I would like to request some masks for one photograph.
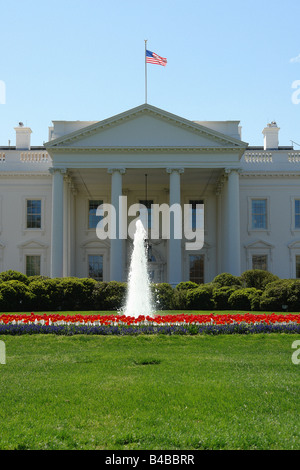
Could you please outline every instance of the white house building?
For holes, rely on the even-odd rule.
[[[159,237],[150,241],[151,247],[149,269],[153,282],[168,282],[174,285],[183,280],[192,280],[199,283],[210,282],[218,273],[227,272],[238,275],[247,269],[258,268],[270,271],[282,278],[300,278],[300,152],[291,147],[279,146],[277,123],[272,122],[263,129],[262,147],[251,147],[241,139],[240,121],[189,121],[146,103],[133,109],[99,122],[73,121],[54,121],[49,131],[49,141],[40,147],[32,147],[30,143],[31,129],[20,124],[16,129],[16,146],[0,146],[0,271],[11,269],[23,272],[29,275],[92,277],[106,281],[112,280],[127,281],[132,241],[131,237],[100,240],[95,231],[100,218],[95,211],[103,203],[112,203],[118,213],[120,196],[126,196],[128,207],[139,202],[150,208],[152,204],[204,204],[204,244],[201,250],[186,250],[185,239]],[[134,217],[127,216],[127,226]]]

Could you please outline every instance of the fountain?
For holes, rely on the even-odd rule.
[[[130,270],[128,280],[128,285],[127,298],[124,313],[127,316],[131,316],[136,318],[140,315],[152,315],[154,311],[152,304],[152,298],[149,277],[147,267],[147,255],[145,247],[146,232],[142,222],[139,218],[136,223],[136,229],[133,244],[133,251],[131,257]]]

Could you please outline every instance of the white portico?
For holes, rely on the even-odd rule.
[[[51,244],[51,276],[86,276],[83,266],[89,256],[103,256],[103,280],[126,280],[131,242],[129,238],[120,237],[110,240],[97,240],[95,226],[87,224],[87,201],[111,203],[119,214],[119,197],[126,194],[128,206],[145,200],[159,204],[186,204],[195,201],[204,202],[205,218],[204,246],[200,252],[186,252],[184,241],[171,236],[169,241],[160,237],[152,243],[154,281],[159,282],[168,282],[174,285],[189,278],[189,261],[198,258],[205,266],[205,282],[211,279],[219,272],[230,272],[238,275],[241,271],[241,259],[239,186],[240,160],[248,145],[240,139],[238,121],[204,123],[189,121],[149,105],[145,104],[98,123],[54,121],[50,140],[44,145],[52,160],[52,221]],[[147,195],[145,195],[145,176],[147,176]],[[128,215],[125,225],[129,224],[131,219]]]

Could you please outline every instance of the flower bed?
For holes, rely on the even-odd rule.
[[[300,333],[300,314],[231,314],[194,314],[182,314],[143,316],[136,318],[119,314],[101,315],[87,315],[37,314],[0,314],[0,334],[20,335],[25,334],[58,334],[63,335],[86,334],[105,335],[148,334],[226,334],[270,333],[274,332],[287,333]]]

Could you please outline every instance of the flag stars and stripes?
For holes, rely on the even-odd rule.
[[[166,66],[167,62],[167,59],[162,57],[155,53],[148,50],[146,50],[146,62],[163,66]]]

